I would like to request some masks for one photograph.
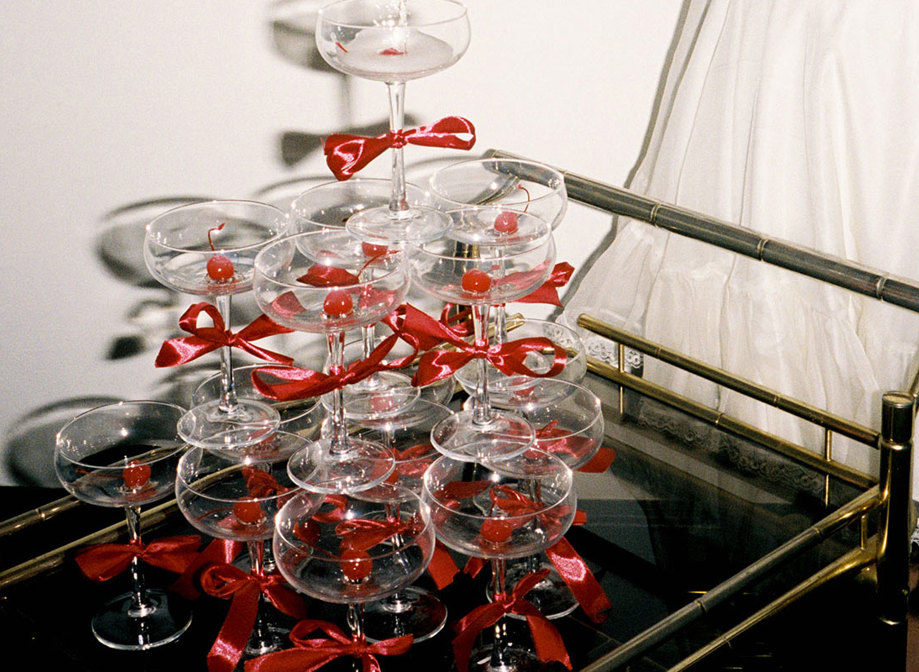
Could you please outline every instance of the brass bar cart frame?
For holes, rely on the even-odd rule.
[[[833,578],[869,567],[876,570],[877,615],[885,631],[884,651],[879,656],[880,669],[903,671],[906,662],[909,543],[912,520],[912,441],[919,388],[919,372],[907,391],[890,391],[882,396],[882,429],[877,432],[696,360],[583,314],[578,319],[579,326],[614,341],[618,347],[618,368],[589,357],[588,369],[618,385],[620,413],[626,388],[636,391],[742,437],[751,438],[767,448],[826,474],[824,500],[829,502],[829,478],[833,476],[864,489],[863,493],[759,560],[584,668],[584,672],[604,672],[621,668],[695,620],[739,590],[842,527],[857,521],[861,524],[861,544],[677,664],[670,670],[685,670],[732,639]],[[630,218],[915,312],[919,312],[919,284],[777,239],[560,169],[570,200],[616,215]],[[776,437],[643,379],[625,370],[625,347],[650,356],[775,407],[821,427],[825,436],[822,455]],[[877,478],[846,467],[832,458],[832,438],[835,432],[881,452]],[[878,534],[867,539],[867,515],[873,512],[878,516]],[[525,158],[499,150],[490,150],[487,155],[502,158]]]

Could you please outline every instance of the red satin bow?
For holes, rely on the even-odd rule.
[[[243,542],[227,539],[213,539],[204,549],[197,554],[194,560],[175,581],[170,587],[170,590],[189,600],[197,599],[200,595],[198,587],[199,573],[206,567],[212,564],[231,564],[244,548]]]
[[[265,366],[255,370],[251,375],[254,388],[261,394],[271,399],[285,401],[320,396],[329,392],[360,381],[378,371],[399,368],[407,365],[418,352],[415,351],[405,357],[389,362],[384,362],[385,357],[392,349],[398,340],[398,336],[393,334],[382,341],[365,359],[357,360],[335,372],[325,373],[314,370],[294,367],[277,368]],[[268,383],[262,376],[267,375],[289,382],[281,383]]]
[[[408,144],[468,150],[474,146],[476,138],[474,125],[463,117],[451,116],[439,120],[431,124],[414,129],[391,131],[376,137],[368,137],[338,133],[329,135],[324,144],[324,151],[329,168],[338,180],[346,180],[362,169],[389,148],[400,148]]]
[[[566,262],[561,262],[556,264],[548,279],[539,287],[529,294],[514,301],[521,303],[534,303],[555,305],[561,307],[562,305],[558,293],[558,289],[568,283],[574,271],[574,267]]]
[[[392,449],[396,460],[393,473],[387,478],[387,482],[396,483],[400,478],[413,479],[420,479],[433,461],[439,454],[431,444],[418,444],[402,450]]]
[[[297,623],[290,632],[290,639],[295,644],[294,648],[267,654],[246,662],[245,667],[246,672],[313,672],[334,660],[343,656],[352,656],[361,660],[363,672],[380,672],[380,665],[376,655],[392,656],[406,654],[413,642],[413,635],[405,635],[368,644],[365,640],[348,637],[334,624],[316,620],[304,620]],[[329,638],[306,638],[317,629],[323,631]]]
[[[169,339],[163,343],[155,361],[155,367],[168,367],[184,364],[221,347],[227,346],[238,348],[261,359],[278,363],[289,364],[293,361],[290,357],[254,346],[251,341],[279,334],[288,333],[293,331],[276,323],[265,315],[261,315],[237,334],[227,329],[222,316],[214,305],[204,302],[191,305],[180,318],[179,327],[192,335]],[[203,312],[213,320],[213,327],[197,327],[198,316]]]
[[[200,537],[196,535],[184,535],[161,539],[145,545],[142,541],[133,541],[122,544],[101,544],[89,547],[76,554],[75,560],[82,572],[93,581],[106,581],[124,572],[135,558],[153,566],[177,573],[183,573],[194,560],[201,542]]]
[[[510,594],[496,594],[492,602],[475,608],[455,625],[456,636],[453,641],[453,646],[456,662],[459,672],[467,672],[471,651],[476,638],[483,629],[493,625],[507,614],[517,614],[525,617],[533,638],[537,654],[542,662],[559,661],[571,670],[570,659],[561,637],[554,625],[531,603],[524,596],[549,574],[547,569],[525,576],[520,579]]]
[[[283,577],[275,574],[256,576],[229,564],[209,566],[201,575],[201,585],[205,593],[214,597],[232,600],[227,616],[207,657],[209,672],[231,672],[239,661],[257,618],[260,595],[264,595],[279,611],[296,618],[303,618],[307,615],[303,599],[288,587]]]
[[[533,377],[552,377],[561,372],[567,363],[567,352],[547,338],[541,337],[525,338],[490,346],[471,344],[456,335],[449,327],[409,304],[399,308],[401,314],[388,325],[397,328],[399,336],[418,350],[425,351],[419,359],[417,369],[412,381],[414,386],[423,386],[448,377],[474,359],[484,358],[505,375],[521,374]],[[524,364],[527,354],[533,351],[541,351],[552,348],[555,356],[553,364],[545,373],[535,372]],[[447,344],[456,349],[434,349],[440,344]]]

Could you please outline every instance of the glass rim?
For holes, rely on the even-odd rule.
[[[319,8],[317,15],[317,26],[322,22],[344,28],[349,28],[363,30],[373,29],[380,30],[390,30],[395,26],[383,26],[374,24],[356,23],[328,18],[328,12],[347,4],[362,2],[364,0],[336,0]],[[450,6],[457,8],[457,13],[452,16],[434,21],[419,23],[410,23],[405,27],[412,28],[432,27],[455,22],[468,17],[468,8],[457,0],[425,0],[425,4],[433,5],[438,4],[443,7]],[[406,0],[406,6],[417,2],[417,0]]]
[[[258,249],[284,236],[287,230],[288,218],[285,212],[273,205],[259,201],[248,199],[213,199],[209,200],[192,202],[179,205],[163,212],[152,219],[145,227],[145,236],[151,244],[155,244],[158,248],[179,253],[193,253],[208,256],[229,253],[236,253],[254,249]],[[249,207],[253,206],[274,211],[280,217],[281,225],[276,232],[265,240],[242,246],[221,248],[214,250],[193,250],[164,243],[154,237],[155,231],[162,221],[181,212],[189,212],[193,210],[216,205],[239,206]]]
[[[526,200],[503,202],[500,206],[514,207],[546,201],[556,197],[562,197],[567,195],[563,174],[559,170],[552,167],[547,164],[532,160],[500,157],[483,157],[481,158],[463,159],[439,168],[432,173],[428,181],[432,191],[440,198],[452,204],[463,205],[477,205],[453,198],[443,192],[442,187],[438,188],[437,177],[452,171],[477,165],[502,162],[534,167],[549,172],[560,181],[561,189],[553,188],[548,185],[543,185],[552,190],[548,193],[532,198],[527,198]],[[497,205],[490,207],[501,207]]]

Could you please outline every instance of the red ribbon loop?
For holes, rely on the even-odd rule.
[[[491,346],[469,343],[460,337],[446,325],[406,303],[388,324],[392,328],[396,328],[400,337],[417,349],[425,351],[419,359],[417,369],[412,381],[414,386],[423,386],[448,377],[474,359],[484,358],[505,375],[521,374],[532,377],[554,377],[563,370],[567,362],[567,354],[565,349],[553,343],[550,339],[542,337],[523,338]],[[524,364],[528,352],[552,350],[554,354],[554,362],[547,372],[537,373]],[[454,349],[434,349],[443,344],[450,345]]]
[[[493,625],[508,614],[515,614],[524,616],[532,634],[537,654],[542,662],[559,661],[571,670],[570,659],[561,637],[554,625],[531,603],[524,596],[548,575],[548,570],[542,570],[525,576],[520,579],[510,594],[496,594],[492,602],[478,607],[458,621],[454,628],[457,634],[453,641],[453,646],[458,672],[468,672],[468,663],[475,639],[482,630]]]
[[[165,538],[146,544],[139,540],[121,544],[101,544],[89,547],[76,554],[75,560],[82,572],[91,580],[101,582],[106,581],[124,572],[135,558],[153,566],[180,574],[184,572],[195,559],[201,542],[200,537],[196,535],[184,535]]]
[[[246,672],[313,672],[337,658],[350,655],[361,660],[363,672],[380,672],[380,665],[376,655],[392,656],[407,653],[413,642],[413,635],[405,635],[367,644],[365,640],[348,637],[345,633],[332,623],[316,620],[302,620],[291,629],[290,636],[294,648],[267,654],[246,662],[245,667]],[[327,638],[308,638],[317,629],[327,634]]]
[[[539,287],[529,294],[515,301],[521,303],[534,303],[555,305],[561,307],[562,305],[559,297],[558,290],[569,282],[575,268],[566,262],[561,262],[555,265],[548,279]]]
[[[259,368],[252,372],[251,376],[254,388],[262,395],[274,400],[286,401],[319,396],[353,383],[357,383],[378,371],[403,367],[415,357],[417,351],[397,360],[383,362],[386,356],[398,342],[398,336],[393,334],[382,341],[365,359],[357,360],[335,372],[328,374],[310,369],[294,367],[277,368],[268,366]],[[286,382],[278,383],[269,383],[263,378],[265,374]]]
[[[279,325],[266,316],[261,315],[237,334],[227,329],[219,310],[213,305],[206,302],[198,302],[189,307],[181,317],[179,323],[180,328],[192,335],[169,339],[163,343],[155,361],[155,367],[168,367],[184,364],[221,347],[235,347],[261,359],[289,365],[293,360],[289,357],[254,345],[250,342],[278,334],[291,333],[291,329]],[[197,322],[201,313],[208,315],[213,323],[213,327],[198,327]]]
[[[473,123],[464,118],[453,115],[439,120],[431,124],[414,129],[391,131],[376,137],[368,137],[341,133],[331,134],[324,143],[324,152],[328,166],[338,181],[347,180],[391,147],[399,148],[408,143],[416,145],[468,150],[474,146],[476,138]]]
[[[189,600],[197,599],[200,595],[198,584],[200,572],[209,565],[216,564],[230,564],[238,556],[244,547],[243,542],[227,539],[213,539],[204,549],[197,554],[194,560],[175,581],[170,587],[172,591]]]
[[[209,672],[231,672],[237,666],[256,620],[259,607],[259,596],[264,595],[279,611],[296,618],[305,618],[306,610],[302,598],[289,588],[282,577],[274,574],[257,576],[246,572],[229,563],[209,566],[201,575],[201,585],[204,592],[214,597],[232,600],[229,611],[207,658]]]
[[[341,546],[350,550],[365,551],[399,534],[415,534],[419,528],[420,521],[414,516],[406,521],[395,519],[378,520],[357,518],[343,521],[336,526],[336,533],[342,537]]]

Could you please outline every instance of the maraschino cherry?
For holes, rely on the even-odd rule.
[[[353,300],[349,292],[343,289],[336,289],[329,292],[325,298],[323,304],[323,310],[326,315],[333,317],[342,317],[351,313],[353,309]]]
[[[343,574],[349,581],[357,583],[363,581],[369,576],[372,570],[372,560],[367,552],[355,549],[346,549],[341,552],[340,566]]]
[[[517,232],[518,228],[518,213],[511,211],[502,211],[496,218],[494,224],[494,229],[500,233],[512,234]]]
[[[264,520],[265,516],[260,504],[256,501],[250,500],[241,500],[234,503],[233,508],[234,515],[239,522],[246,524],[255,524]]]
[[[210,257],[206,264],[207,275],[213,280],[218,281],[228,280],[233,277],[235,270],[232,261],[224,255],[217,254]],[[216,251],[212,238],[212,233],[223,229],[227,222],[222,222],[219,226],[208,229],[208,242],[212,251]]]
[[[484,521],[480,529],[480,535],[484,541],[494,544],[500,544],[505,542],[511,537],[513,530],[513,525],[508,521],[497,518],[490,518]]]
[[[361,248],[364,255],[369,258],[375,258],[383,255],[388,252],[388,246],[384,244],[376,244],[364,241],[361,245]]]
[[[123,470],[122,475],[125,487],[132,490],[136,490],[146,485],[151,475],[151,465],[132,460]]]
[[[483,271],[478,269],[469,269],[462,275],[461,286],[465,291],[473,293],[482,293],[488,291],[491,285],[491,279],[489,275]]]

